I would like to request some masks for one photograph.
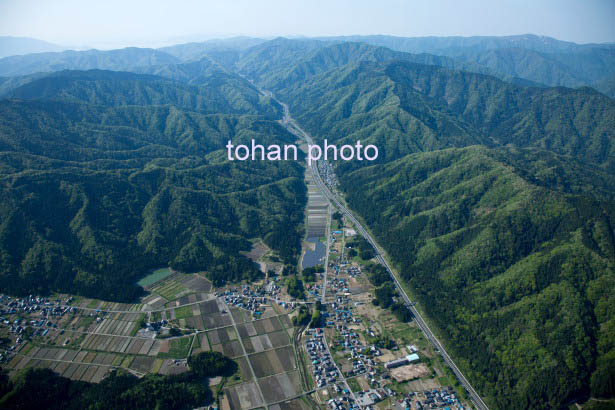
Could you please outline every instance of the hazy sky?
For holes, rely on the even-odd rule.
[[[387,34],[401,36],[503,35],[533,33],[581,43],[594,42],[615,42],[615,0],[425,0],[421,1],[401,0],[259,0],[203,0],[199,1],[117,0],[0,0],[0,35],[33,37],[64,45],[106,48],[134,45],[143,46],[156,46],[174,43],[240,35],[267,37],[274,36],[317,36],[363,34]]]

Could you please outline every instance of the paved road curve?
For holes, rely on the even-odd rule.
[[[361,234],[373,247],[376,253],[377,260],[386,268],[393,281],[399,293],[403,298],[407,306],[413,314],[417,323],[424,333],[427,338],[435,347],[439,352],[444,360],[453,371],[461,383],[468,392],[475,406],[481,410],[488,410],[488,406],[484,402],[480,396],[474,389],[446,351],[444,347],[436,337],[413,304],[385,259],[383,258],[381,249],[369,233],[357,219],[344,205],[335,194],[333,194],[323,182],[318,170],[317,164],[314,160],[311,165],[312,172],[314,176],[314,181],[326,197],[337,206],[341,213],[343,214],[353,222]],[[290,115],[288,106],[278,101],[284,107],[284,116],[283,123],[293,128],[296,134],[306,140],[309,144],[313,144],[312,138],[302,129]]]

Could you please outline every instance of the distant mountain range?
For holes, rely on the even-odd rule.
[[[56,52],[65,50],[66,47],[44,41],[26,37],[20,37],[0,36],[0,58],[11,56],[45,52]]]
[[[352,36],[297,40],[280,39],[275,41],[293,41],[299,52],[318,49],[336,43],[354,42],[384,47],[390,50],[415,55],[414,60],[456,69],[491,74],[508,81],[537,85],[575,87],[590,86],[614,98],[613,84],[615,80],[615,44],[579,44],[557,40],[549,37],[532,35],[502,37],[424,37],[410,38],[387,36]],[[94,50],[8,57],[0,60],[0,76],[19,76],[65,69],[87,69],[134,70],[139,67],[195,61],[207,56],[228,67],[243,59],[243,64],[249,64],[244,55],[253,53],[259,45],[266,44],[270,51],[272,42],[257,38],[239,37],[228,39],[183,44],[155,49],[130,48],[108,51]],[[57,51],[41,47],[37,52]],[[27,54],[25,48],[18,54]]]

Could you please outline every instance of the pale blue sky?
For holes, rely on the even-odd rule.
[[[615,0],[489,0],[426,0],[422,1],[382,0],[309,0],[303,1],[281,0],[192,0],[188,1],[128,0],[52,0],[0,0],[0,35],[27,36],[65,45],[107,48],[133,45],[142,46],[157,46],[172,43],[240,35],[263,37],[280,36],[316,36],[366,34],[387,34],[400,36],[505,35],[532,33],[580,43],[595,42],[615,42]]]

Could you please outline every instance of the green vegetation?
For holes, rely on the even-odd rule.
[[[343,222],[343,216],[339,211],[335,211],[332,215],[332,219],[338,222],[338,226],[342,226]]]
[[[388,281],[379,286],[375,288],[374,292],[375,298],[372,303],[377,306],[380,306],[385,309],[391,307],[393,304],[393,298],[397,293],[394,285],[392,281]]]
[[[381,348],[388,349],[390,350],[396,347],[397,345],[393,339],[390,336],[386,335],[380,335],[378,336],[373,338],[369,338],[369,343],[377,346]]]
[[[131,332],[131,336],[135,336],[140,329],[146,328],[147,324],[147,315],[145,314],[141,314],[135,324]]]
[[[372,50],[359,51],[355,45],[342,44],[318,50],[324,56],[319,61],[320,68],[315,74],[299,78],[290,85],[284,79],[272,80],[271,86],[287,101],[301,124],[319,141],[325,138],[338,144],[349,143],[359,140],[364,144],[373,144],[379,147],[378,163],[385,163],[412,153],[480,144],[487,146],[513,144],[519,147],[547,148],[556,154],[572,155],[587,162],[598,164],[609,170],[615,170],[615,101],[591,89],[535,88],[511,84],[490,76],[458,71],[407,61],[387,61],[386,55],[375,58]],[[342,180],[343,173],[366,164],[359,161],[341,162],[336,169]]]
[[[287,291],[290,296],[294,298],[300,299],[304,299],[305,297],[303,282],[296,276],[292,276],[287,279]]]
[[[316,265],[318,266],[310,267],[306,268],[302,270],[302,276],[304,281],[307,282],[315,282],[316,280],[316,274],[319,273],[324,272],[324,267],[321,265]]]
[[[171,105],[129,105],[121,98],[133,98],[130,90],[147,80],[102,72],[68,73],[47,78],[44,84],[30,83],[27,97],[33,100],[0,100],[0,178],[3,182],[0,203],[3,223],[0,227],[0,287],[15,294],[67,292],[128,302],[140,294],[141,288],[135,284],[140,275],[153,267],[167,266],[183,271],[204,270],[215,284],[255,277],[260,273],[253,263],[238,252],[250,248],[250,239],[259,237],[287,263],[295,264],[299,252],[305,195],[302,168],[295,162],[227,162],[223,150],[228,138],[238,143],[254,138],[265,144],[294,139],[281,126],[250,109],[250,114],[206,114]],[[74,88],[94,90],[109,99],[118,99],[117,105],[92,105],[76,99],[83,94]],[[187,86],[165,81],[166,93],[179,92]],[[243,88],[234,90],[240,99]],[[96,88],[101,80],[107,86]],[[134,100],[135,104],[154,103]]]
[[[284,265],[282,272],[282,276],[293,276],[298,274],[297,268],[293,265],[288,264]]]
[[[159,287],[154,287],[154,291],[168,300],[174,300],[178,298],[176,297],[186,289],[182,286],[179,282],[173,281],[169,281],[164,283]]]
[[[353,257],[358,254],[362,260],[367,261],[373,258],[375,255],[374,251],[371,245],[362,237],[359,236],[352,240],[347,243],[347,247],[353,248],[348,251],[348,256]],[[358,253],[357,253],[356,249],[358,249]]]
[[[236,64],[289,103],[294,116],[318,142],[325,138],[338,144],[360,142],[379,146],[377,166],[358,161],[336,163],[336,171],[350,206],[362,217],[395,264],[404,281],[463,370],[493,409],[556,408],[572,398],[603,391],[609,394],[613,376],[609,352],[613,350],[612,296],[601,289],[611,289],[615,260],[615,222],[613,196],[615,189],[615,101],[588,88],[575,89],[528,87],[485,75],[451,70],[446,59],[423,61],[433,65],[417,64],[418,58],[358,44],[319,45],[306,41],[278,40],[255,47]],[[392,307],[403,320],[409,315],[393,302],[394,291],[382,271],[369,273],[377,289],[377,303]],[[351,241],[363,261],[370,258],[370,249],[362,255],[359,241]],[[272,57],[263,64],[261,56]]]
[[[238,367],[237,363],[218,352],[203,352],[188,358],[188,364],[192,372],[197,376],[207,378],[219,376],[229,377],[237,371]]]
[[[322,327],[322,315],[320,309],[314,309],[312,315],[310,323],[310,327],[313,328],[318,328]]]
[[[391,306],[391,310],[394,315],[399,321],[404,322],[410,322],[414,317],[412,313],[408,307],[404,303],[400,302],[396,302]]]
[[[142,287],[146,287],[151,285],[171,275],[172,271],[168,268],[161,268],[157,269],[147,276],[138,281],[137,284]]]
[[[587,403],[583,404],[583,409],[586,410],[614,410],[615,408],[615,400],[606,401],[596,400],[591,400]]]
[[[293,325],[296,326],[304,326],[310,323],[311,317],[310,312],[307,306],[305,305],[301,305],[298,310],[298,314],[292,318]]]
[[[176,319],[183,319],[194,316],[193,315],[192,310],[192,305],[186,305],[175,309],[175,313]]]
[[[350,388],[353,392],[357,392],[362,391],[362,389],[359,383],[356,379],[357,378],[350,378],[352,379],[347,379],[348,384]]]
[[[413,318],[412,313],[401,300],[393,300],[394,297],[399,296],[394,284],[388,272],[384,266],[377,263],[371,263],[371,262],[366,265],[367,273],[370,282],[376,286],[374,291],[375,299],[371,302],[375,305],[384,308],[389,308],[398,320],[402,322],[410,322]]]
[[[380,286],[386,282],[390,282],[391,278],[388,272],[384,266],[380,264],[376,263],[369,263],[365,265],[367,271],[367,275],[370,282],[376,286]]]
[[[194,337],[198,337],[198,335],[195,336],[177,337],[169,340],[169,351],[164,353],[160,352],[157,357],[168,358],[186,358],[189,353],[190,346]]]

